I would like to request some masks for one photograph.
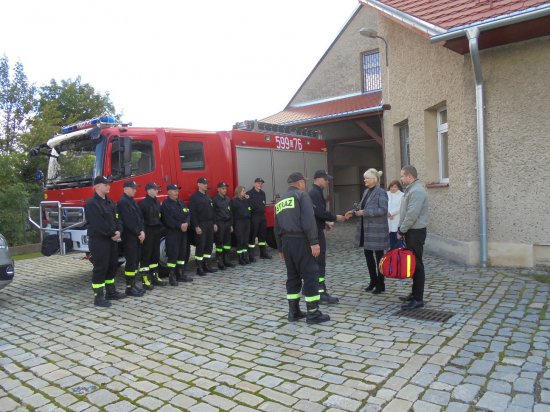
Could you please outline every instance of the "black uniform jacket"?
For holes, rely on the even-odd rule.
[[[174,200],[167,198],[162,204],[161,209],[161,213],[162,221],[167,228],[172,229],[176,229],[180,230],[182,224],[190,222],[190,215],[189,210],[181,199]]]
[[[232,220],[231,199],[227,196],[222,197],[218,194],[211,199],[214,205],[215,216],[214,220],[216,224],[231,222]]]
[[[248,199],[244,198],[242,199],[238,197],[234,197],[232,200],[232,206],[233,216],[234,220],[243,219],[249,219],[251,214]]]
[[[145,226],[162,226],[161,217],[161,206],[156,197],[154,198],[146,194],[146,197],[138,204],[142,214]]]
[[[189,205],[191,216],[191,225],[196,228],[202,225],[208,225],[214,223],[214,210],[213,203],[209,196],[205,193],[198,191],[191,196],[189,201]]]
[[[323,190],[319,185],[313,184],[309,192],[310,197],[312,201],[314,210],[315,217],[318,229],[320,230],[324,230],[326,222],[331,222],[336,220],[336,215],[330,211],[326,210],[326,202],[324,197]]]
[[[251,208],[251,212],[252,216],[265,216],[265,212],[266,196],[265,192],[262,190],[257,191],[253,188],[247,192],[249,199],[249,204]]]
[[[141,211],[136,202],[134,198],[127,195],[123,194],[120,199],[117,205],[118,210],[122,223],[124,230],[125,235],[133,234],[138,236],[140,232],[144,230],[144,222],[143,217]]]
[[[119,221],[117,219],[117,213],[115,204],[111,199],[107,197],[103,199],[96,192],[87,202],[85,207],[86,219],[88,224],[87,235],[91,237],[103,237],[112,238],[117,230],[122,232],[122,228]]]
[[[282,249],[281,238],[285,236],[302,237],[306,237],[310,245],[314,245],[319,244],[317,227],[312,202],[309,194],[291,186],[288,191],[275,205],[275,227],[274,231],[279,251]]]

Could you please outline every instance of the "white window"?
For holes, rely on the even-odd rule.
[[[363,80],[363,92],[366,93],[379,90],[381,89],[381,81],[380,58],[380,54],[378,50],[363,53],[362,56]]]
[[[448,146],[448,132],[447,113],[447,109],[448,108],[444,107],[437,110],[437,125],[438,147],[439,175],[439,179],[440,183],[449,183],[449,169]]]
[[[409,131],[408,123],[399,127],[399,132],[401,152],[401,167],[411,164],[410,159]]]

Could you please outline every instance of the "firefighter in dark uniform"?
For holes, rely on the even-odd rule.
[[[320,253],[318,234],[312,202],[307,192],[304,192],[306,184],[302,173],[294,172],[288,177],[287,181],[290,185],[289,189],[275,205],[275,226],[274,231],[280,258],[285,260],[287,271],[287,279],[286,284],[289,307],[288,320],[292,322],[305,317],[308,324],[315,324],[330,320],[329,316],[322,313],[319,309],[319,299],[318,266],[315,259]],[[300,298],[300,290],[305,297],[307,310],[306,316],[301,312],[299,304]]]
[[[143,279],[144,289],[151,289],[155,286],[166,286],[166,282],[159,278],[158,270],[161,232],[163,227],[161,220],[161,205],[157,199],[158,191],[160,186],[153,182],[148,182],[145,187],[147,194],[143,200],[138,203],[144,220],[144,226],[145,238],[141,248],[140,273]]]
[[[248,256],[248,245],[251,221],[250,218],[250,208],[246,194],[246,190],[244,186],[238,186],[235,190],[235,196],[232,200],[233,223],[236,240],[236,246],[238,258],[238,263],[241,265],[245,265],[250,263]]]
[[[111,307],[109,300],[118,300],[126,297],[125,295],[116,291],[115,282],[115,276],[118,265],[118,242],[121,238],[122,228],[117,220],[115,203],[107,195],[110,190],[110,182],[106,177],[98,176],[93,181],[95,193],[86,203],[85,210],[87,225],[87,234],[89,241],[88,245],[93,265],[92,280],[92,286],[94,293],[94,305],[101,307]]]
[[[212,201],[206,192],[208,188],[208,182],[206,178],[202,177],[197,180],[198,190],[192,195],[189,201],[189,205],[191,217],[191,224],[194,228],[195,232],[195,259],[197,266],[197,275],[202,276],[209,272],[213,273],[218,271],[218,269],[209,265],[209,261],[213,245],[213,236],[217,228],[214,222],[214,207]]]
[[[217,227],[217,230],[214,235],[216,248],[216,256],[218,268],[223,271],[226,268],[230,268],[235,266],[229,259],[229,254],[231,247],[231,234],[233,231],[231,204],[231,200],[227,195],[227,189],[228,185],[224,182],[220,182],[217,186],[218,194],[214,196],[212,200],[214,205],[214,221]]]
[[[264,180],[260,178],[256,178],[254,181],[254,187],[247,192],[251,209],[251,226],[249,244],[249,258],[250,262],[255,262],[254,254],[256,238],[257,237],[260,250],[260,258],[265,259],[271,259],[271,256],[268,254],[266,246],[267,228],[267,224],[265,215],[266,195],[262,188]]]
[[[126,290],[126,295],[134,297],[142,297],[146,290],[137,287],[136,282],[136,274],[139,264],[141,245],[145,238],[143,217],[139,208],[134,198],[138,185],[134,180],[124,181],[123,188],[124,192],[117,204],[117,208],[119,213],[123,228],[122,239],[122,244],[124,255],[126,261],[125,268]],[[150,283],[147,278],[146,284]]]
[[[319,283],[320,303],[334,304],[339,302],[339,299],[330,295],[327,290],[326,285],[326,241],[324,231],[326,227],[329,231],[332,227],[328,222],[343,222],[347,219],[342,215],[337,215],[331,212],[326,209],[326,203],[323,192],[324,188],[328,187],[329,181],[333,177],[324,170],[317,170],[314,175],[314,182],[309,192],[310,197],[312,201],[317,225],[318,234],[320,249],[320,255],[316,258],[319,268]]]
[[[178,198],[181,187],[176,184],[170,184],[167,186],[168,198],[162,203],[161,210],[162,221],[166,228],[166,232],[165,245],[167,257],[167,266],[169,269],[169,284],[172,286],[177,286],[179,282],[191,282],[193,279],[184,274],[188,238],[187,233],[190,222],[190,217],[189,210],[181,199]]]

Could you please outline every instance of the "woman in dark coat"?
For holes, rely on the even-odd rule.
[[[237,246],[238,263],[241,265],[249,264],[250,262],[248,255],[248,244],[251,222],[251,217],[250,208],[247,195],[246,194],[246,190],[244,186],[238,186],[235,190],[235,196],[232,200],[233,221],[234,233],[236,238]]]
[[[363,194],[360,204],[360,209],[354,212],[348,212],[348,216],[356,216],[361,218],[357,226],[355,241],[355,247],[363,247],[370,278],[370,282],[364,291],[373,291],[374,294],[379,294],[385,291],[384,276],[378,272],[378,264],[384,254],[384,250],[389,248],[388,227],[387,215],[388,213],[388,197],[386,191],[379,186],[380,177],[383,172],[370,168],[363,174],[366,188]]]

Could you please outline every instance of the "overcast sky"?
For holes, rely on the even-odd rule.
[[[138,126],[165,126],[227,131],[237,121],[266,117],[283,109],[358,6],[358,0],[207,0],[159,0],[155,1],[129,0],[96,1],[72,0],[19,0],[3,2],[0,30],[0,54],[7,55],[12,69],[16,61],[23,63],[29,81],[39,86],[53,79],[59,80],[79,77],[103,93],[108,92],[118,111],[125,113],[122,120]]]

